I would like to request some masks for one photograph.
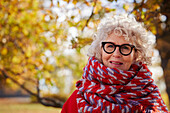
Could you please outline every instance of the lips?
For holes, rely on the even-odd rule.
[[[123,64],[122,62],[116,61],[108,61],[113,65],[119,66]]]

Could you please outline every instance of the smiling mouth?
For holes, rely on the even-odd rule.
[[[120,65],[124,64],[120,62],[116,62],[110,61],[111,64]]]

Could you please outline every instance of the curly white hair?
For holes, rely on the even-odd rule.
[[[95,38],[94,39],[88,51],[88,56],[94,56],[101,62],[102,62],[101,55],[101,42],[107,38],[109,34],[113,33],[118,36],[122,36],[127,40],[131,41],[134,46],[135,46],[137,50],[135,53],[136,58],[135,62],[141,62],[147,64],[151,64],[151,48],[152,50],[151,44],[148,37],[148,33],[143,24],[136,21],[136,19],[127,15],[116,15],[112,17],[107,17],[102,20],[97,29],[97,31],[93,38]]]

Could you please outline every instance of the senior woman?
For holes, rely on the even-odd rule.
[[[151,77],[151,73],[146,64],[151,64],[151,59],[150,55],[151,51],[147,32],[145,28],[133,18],[123,15],[123,16],[119,15],[111,18],[107,18],[101,22],[94,37],[95,38],[90,47],[88,53],[89,59],[87,64],[84,68],[84,73],[82,77],[76,84],[77,89],[73,93],[65,103],[62,109],[61,113],[125,113],[167,113],[168,110],[163,101],[159,92],[158,88]]]

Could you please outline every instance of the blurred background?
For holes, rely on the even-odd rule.
[[[149,67],[153,74],[153,77],[160,90],[163,99],[168,107],[169,109],[170,95],[170,37],[169,27],[170,23],[170,0],[1,0],[0,3],[0,113],[53,113],[60,112],[63,104],[75,89],[75,82],[80,79],[83,73],[83,68],[86,64],[88,58],[86,54],[90,43],[93,41],[92,37],[100,20],[106,15],[113,15],[125,13],[135,17],[138,21],[143,23],[149,32],[150,36],[149,37],[153,45],[154,51],[152,61],[152,66]]]

